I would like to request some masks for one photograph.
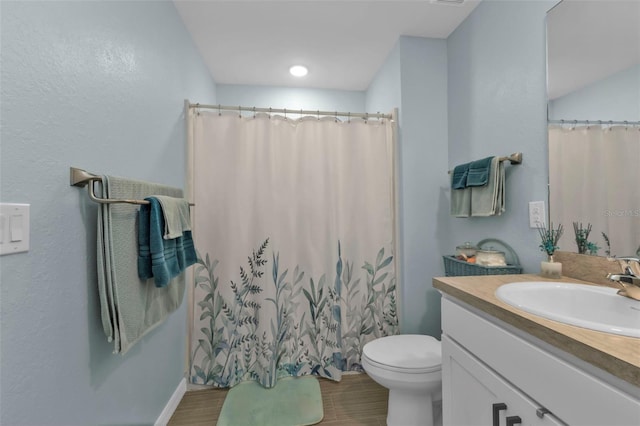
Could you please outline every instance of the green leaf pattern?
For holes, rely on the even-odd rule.
[[[194,274],[194,292],[197,302],[195,316],[200,327],[194,333],[191,354],[191,382],[218,387],[230,387],[242,381],[253,380],[268,388],[274,387],[279,377],[311,374],[339,380],[343,371],[362,371],[361,356],[363,345],[373,339],[398,333],[398,322],[396,308],[396,282],[391,255],[385,255],[384,247],[379,249],[374,263],[364,262],[360,269],[354,267],[353,262],[344,257],[338,240],[336,270],[317,277],[308,276],[299,264],[291,272],[280,265],[280,253],[272,250],[271,255],[266,254],[269,243],[268,237],[247,259],[247,266],[239,266],[239,280],[229,280],[228,284],[221,285],[216,270],[218,260],[211,260],[208,252],[202,257],[199,252]]]

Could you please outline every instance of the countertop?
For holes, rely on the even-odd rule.
[[[505,283],[528,281],[558,281],[545,279],[538,275],[523,274],[516,275],[467,276],[461,277],[433,277],[433,287],[474,307],[584,361],[640,388],[640,339],[591,330],[564,324],[522,311],[499,300],[495,295],[496,289]],[[560,281],[595,285],[592,283],[564,277]]]

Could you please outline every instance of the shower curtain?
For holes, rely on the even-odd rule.
[[[254,380],[266,387],[274,387],[278,377],[314,374],[339,381],[343,371],[361,369],[360,356],[363,345],[374,338],[397,333],[394,233],[395,227],[393,123],[389,120],[351,120],[343,122],[331,117],[308,117],[297,119],[259,114],[247,117],[238,114],[200,111],[192,114],[191,183],[194,200],[194,237],[198,253],[198,262],[194,270],[193,305],[193,327],[191,331],[191,379],[193,383],[227,387],[245,380]]]
[[[559,243],[563,250],[576,251],[577,247],[574,241],[573,222],[592,225],[589,241],[593,242],[600,248],[599,255],[633,255],[640,247],[640,168],[640,129],[636,126],[613,125],[563,126],[549,126],[549,154],[550,220],[555,224],[562,223],[565,227],[565,236]],[[610,242],[610,250],[604,237],[602,233],[606,234]]]

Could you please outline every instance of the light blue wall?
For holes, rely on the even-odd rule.
[[[527,272],[537,272],[540,258],[536,231],[528,228],[527,201],[547,199],[544,15],[556,1],[483,1],[447,41],[401,37],[366,93],[220,85],[217,91],[170,2],[2,2],[2,113],[1,201],[31,203],[31,251],[0,258],[2,334],[0,421],[4,424],[152,424],[183,375],[186,311],[184,306],[124,357],[113,355],[100,327],[95,278],[95,236],[96,206],[87,200],[85,192],[68,186],[68,166],[75,165],[88,170],[182,186],[184,173],[183,99],[211,103],[335,110],[387,111],[400,107],[401,214],[403,295],[403,331],[440,335],[438,296],[430,287],[431,276],[442,275],[441,255],[452,253],[458,243],[490,237],[500,238],[515,247]],[[448,170],[456,164],[494,154],[504,154],[522,150],[525,164],[507,168],[507,214],[493,218],[453,219],[448,216]]]
[[[0,257],[1,299],[1,424],[14,425],[153,424],[183,376],[185,357],[186,303],[163,324],[144,338],[125,356],[112,354],[112,345],[106,341],[100,321],[95,265],[97,205],[89,201],[85,190],[69,187],[69,166],[76,166],[95,172],[147,180],[180,187],[184,186],[185,140],[183,105],[185,97],[215,103],[215,86],[171,2],[13,2],[3,1],[1,20],[1,201],[31,204],[31,246],[29,252]]]
[[[438,232],[438,224],[441,207],[439,184],[447,182],[447,58],[446,41],[414,37],[402,37],[378,72],[367,93],[367,110],[384,110],[399,107],[400,220],[401,291],[401,329],[403,333],[422,333],[440,337],[440,296],[431,286],[431,277],[443,274],[438,252],[441,237]]]
[[[640,65],[635,65],[591,85],[551,101],[549,107],[549,118],[557,120],[587,120],[640,121]]]
[[[357,112],[364,112],[365,98],[365,91],[353,91],[301,88],[296,88],[265,86],[230,85],[217,84],[217,103],[228,106],[233,106],[285,108],[294,110],[299,109],[306,109],[328,111]]]
[[[396,108],[400,108],[401,102],[401,72],[400,41],[398,41],[387,57],[385,61],[376,74],[373,80],[367,89],[365,104],[366,111],[390,111]],[[403,113],[400,110],[399,114]]]
[[[400,120],[402,135],[400,143],[401,171],[401,226],[403,249],[402,253],[403,319],[402,332],[407,333],[422,333],[440,337],[440,295],[431,286],[431,278],[442,274],[441,260],[438,255],[441,237],[439,230],[440,213],[443,208],[439,188],[448,181],[447,174],[447,46],[445,40],[410,37],[400,37],[402,98]]]
[[[438,222],[440,234],[447,243],[440,247],[440,254],[454,253],[455,246],[467,241],[475,242],[488,237],[500,239],[512,246],[519,256],[525,272],[538,273],[542,257],[536,230],[528,227],[528,201],[547,200],[548,163],[547,159],[545,52],[545,13],[557,2],[553,1],[504,1],[484,0],[447,40],[448,54],[449,167],[491,155],[504,155],[519,151],[524,154],[523,165],[506,166],[506,213],[496,217],[463,219],[448,217]],[[449,197],[449,190],[442,187],[442,193]]]

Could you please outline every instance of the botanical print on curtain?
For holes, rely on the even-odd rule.
[[[565,235],[560,242],[561,249],[577,252],[572,222],[593,225],[588,239],[599,247],[598,255],[605,256],[609,248],[602,233],[606,234],[610,242],[610,255],[622,256],[635,255],[640,248],[640,186],[636,183],[640,182],[640,128],[633,126],[588,125],[584,126],[549,126],[549,153],[550,219],[555,224],[562,223],[565,227]]]
[[[398,333],[394,247],[393,147],[391,123],[387,120],[341,122],[333,118],[322,119],[307,117],[299,120],[258,114],[254,117],[202,112],[194,115],[193,144],[194,237],[199,259],[194,271],[194,309],[191,348],[191,379],[193,383],[225,387],[247,380],[256,380],[266,387],[274,387],[278,377],[312,374],[339,380],[343,371],[361,370],[360,356],[363,345],[372,339]]]

